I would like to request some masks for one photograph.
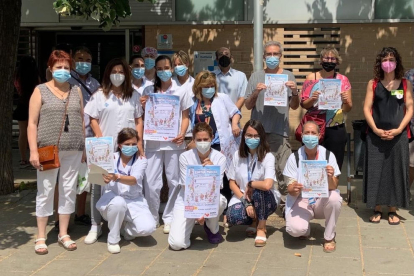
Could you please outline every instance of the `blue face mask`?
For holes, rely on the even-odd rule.
[[[303,135],[302,140],[303,144],[304,142],[305,147],[309,149],[313,149],[317,146],[319,141],[319,137],[314,135]]]
[[[245,142],[247,146],[251,149],[255,149],[259,146],[260,142],[260,137],[259,139],[251,138],[245,138]]]
[[[266,66],[270,69],[274,69],[278,66],[280,61],[279,57],[275,56],[270,56],[272,57],[266,57]]]
[[[215,95],[215,87],[211,87],[209,88],[202,88],[202,95],[207,98],[210,99]]]
[[[161,71],[157,71],[157,76],[164,82],[168,81],[172,76],[172,72],[169,70],[165,70]]]
[[[137,146],[129,146],[123,145],[121,149],[123,155],[128,156],[128,157],[132,156],[137,153],[138,149]]]
[[[184,65],[179,65],[174,68],[175,73],[179,76],[184,76],[186,73],[188,68]]]
[[[69,71],[65,69],[57,69],[59,70],[55,70],[52,75],[53,75],[53,77],[57,82],[62,83],[66,82],[71,76]]]
[[[154,69],[155,64],[155,60],[151,58],[145,58],[144,60],[145,68],[148,70],[152,69],[153,67]]]
[[[145,69],[141,67],[139,68],[134,68],[132,69],[132,73],[133,77],[137,79],[141,79],[143,76],[145,72]]]
[[[84,75],[88,74],[91,70],[91,63],[89,62],[77,62],[75,63],[76,67],[75,69],[77,73],[83,76]]]

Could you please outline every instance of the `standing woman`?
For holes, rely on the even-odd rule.
[[[135,55],[130,58],[130,65],[132,76],[132,88],[138,92],[140,97],[142,96],[143,92],[144,89],[148,86],[153,85],[153,82],[144,77],[145,69],[145,65],[144,60],[141,56]]]
[[[346,141],[347,143],[347,138],[345,124],[345,114],[349,112],[352,108],[352,95],[350,82],[346,76],[335,72],[335,67],[341,64],[342,59],[335,47],[327,47],[321,51],[320,58],[320,63],[323,69],[318,72],[309,74],[307,77],[302,90],[301,106],[308,110],[307,114],[315,115],[322,114],[326,115],[325,124],[326,122],[325,135],[322,144],[325,148],[334,153],[339,167],[341,169],[343,163]],[[320,79],[341,79],[341,93],[342,105],[341,109],[333,110],[318,110],[318,101],[320,93]]]
[[[179,96],[180,101],[181,121],[178,136],[171,141],[146,141],[146,155],[148,159],[148,166],[146,172],[146,180],[144,184],[145,197],[148,202],[151,212],[158,225],[159,222],[160,191],[163,185],[162,175],[163,165],[164,165],[166,177],[169,189],[169,200],[174,188],[178,185],[179,177],[179,156],[185,149],[184,139],[189,123],[189,109],[193,104],[193,100],[187,91],[178,86],[176,82],[172,80],[172,74],[173,68],[171,60],[168,56],[162,55],[155,60],[156,75],[154,85],[144,89],[143,97],[140,97],[144,107],[149,94],[154,93],[166,94]],[[167,208],[164,212],[163,218],[164,224],[164,233],[169,233],[170,226],[172,219],[172,208]]]
[[[35,244],[35,252],[42,255],[48,253],[46,243],[46,229],[48,217],[53,214],[53,204],[56,181],[58,176],[59,202],[59,228],[58,243],[66,249],[72,251],[76,249],[76,244],[67,233],[70,217],[75,210],[76,188],[80,163],[85,162],[84,149],[84,137],[83,104],[82,93],[78,86],[72,86],[67,82],[70,76],[71,57],[63,51],[56,50],[49,56],[48,65],[53,77],[52,81],[36,86],[30,101],[29,111],[28,138],[30,150],[30,162],[37,170],[37,183],[36,210],[38,232]],[[53,145],[57,145],[59,149],[60,168],[43,171],[39,161],[38,148]]]
[[[119,240],[122,232],[125,240],[132,240],[136,237],[139,237],[151,235],[156,229],[155,222],[151,214],[147,203],[143,195],[143,190],[142,182],[147,164],[146,158],[140,158],[137,145],[139,140],[138,134],[136,130],[132,128],[124,128],[119,133],[117,139],[117,145],[118,149],[114,156],[114,163],[115,173],[102,176],[107,185],[103,187],[103,194],[97,203],[97,208],[105,220],[107,220],[109,230],[107,247],[109,252],[114,254],[120,252]]]
[[[235,152],[228,174],[230,181],[230,187],[233,193],[227,212],[227,216],[228,222],[234,225],[250,225],[246,231],[248,236],[256,236],[255,241],[255,246],[260,247],[266,245],[266,220],[277,208],[277,204],[280,198],[278,190],[274,188],[275,174],[275,156],[270,152],[270,148],[266,140],[266,134],[261,122],[254,120],[250,120],[245,124],[239,150]]]
[[[90,125],[96,137],[104,137],[109,136],[113,137],[115,151],[117,147],[116,141],[119,133],[123,128],[128,127],[136,129],[140,138],[137,145],[140,157],[144,155],[142,140],[143,129],[142,112],[142,108],[139,102],[139,94],[132,89],[129,68],[125,61],[119,58],[114,58],[106,66],[102,81],[102,87],[95,92],[90,99],[85,108],[85,113],[90,116]],[[101,217],[96,208],[96,204],[101,196],[101,185],[92,185],[91,202],[91,229],[83,242],[87,244],[91,244],[95,242],[101,234]]]
[[[211,148],[211,143],[214,136],[211,127],[206,123],[202,122],[194,126],[193,131],[193,140],[196,144],[196,148],[187,151],[181,154],[179,159],[180,171],[180,186],[177,187],[178,191],[178,195],[174,207],[171,228],[168,239],[168,242],[172,250],[179,250],[188,248],[191,244],[190,237],[196,221],[201,225],[204,225],[204,229],[207,235],[209,242],[216,245],[224,240],[219,231],[219,223],[220,215],[224,210],[227,204],[227,201],[224,196],[220,194],[218,210],[218,216],[213,218],[206,218],[202,217],[198,219],[191,219],[185,218],[184,198],[185,196],[185,184],[187,169],[187,165],[203,165],[201,166],[211,165],[220,166],[221,179],[223,179],[226,162],[225,156],[218,151]],[[222,188],[222,181],[220,185]]]
[[[194,104],[190,110],[191,126],[193,127],[200,122],[206,122],[212,128],[214,137],[211,143],[211,147],[216,150],[220,151],[225,142],[236,138],[240,135],[240,129],[238,125],[241,117],[241,113],[226,93],[218,93],[217,86],[216,76],[214,73],[207,71],[201,71],[196,77],[195,82],[193,87],[193,91],[195,98]],[[229,183],[226,174],[223,179],[223,187],[221,192],[226,198],[229,202],[233,194],[229,187]],[[225,226],[228,226],[226,216],[225,212],[223,221]],[[194,148],[196,142],[192,141],[189,145],[189,148]],[[234,156],[228,156],[225,158],[231,158]]]
[[[396,225],[401,222],[396,213],[396,207],[406,208],[409,204],[409,197],[408,168],[409,158],[408,139],[411,135],[408,125],[413,115],[413,101],[412,97],[413,87],[411,83],[403,78],[404,70],[401,57],[394,47],[384,47],[381,52],[377,55],[374,67],[374,79],[369,81],[364,104],[364,114],[368,125],[366,153],[364,171],[364,200],[369,208],[374,208],[374,215],[369,218],[372,223],[379,223],[382,216],[382,205],[389,205],[388,220],[389,225]]]
[[[20,161],[20,168],[24,168],[31,165],[27,159],[27,147],[28,143],[27,132],[29,113],[29,104],[30,98],[35,88],[40,82],[39,74],[35,59],[30,56],[25,56],[20,59],[19,66],[14,77],[14,85],[17,91],[19,96],[19,100],[16,108],[13,112],[13,120],[18,120],[19,130],[19,135],[18,144],[21,158]]]

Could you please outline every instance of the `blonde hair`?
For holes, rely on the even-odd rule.
[[[336,64],[340,65],[342,63],[342,59],[339,54],[339,53],[336,48],[331,46],[328,46],[322,50],[320,54],[320,55],[321,62],[324,56],[330,53],[334,55],[337,60]]]
[[[200,71],[202,72],[198,73],[195,79],[194,84],[192,89],[195,96],[197,98],[200,100],[202,99],[202,87],[211,83],[214,83],[215,89],[215,93],[214,97],[216,97],[218,92],[217,83],[215,74],[209,71]]]
[[[182,63],[188,67],[190,63],[190,59],[187,53],[182,50],[179,51],[174,53],[172,59],[173,64],[174,64],[176,59],[179,59],[181,63]]]

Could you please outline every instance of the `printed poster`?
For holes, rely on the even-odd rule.
[[[88,182],[95,184],[106,185],[104,184],[102,174],[114,173],[114,152],[113,137],[102,137],[98,138],[92,137],[85,139],[85,146],[88,168]]]
[[[187,171],[185,187],[185,212],[184,214],[185,218],[190,218],[197,219],[202,217],[207,218],[211,218],[219,216],[220,185],[221,181],[220,166],[212,166],[191,165],[187,166]]]
[[[144,140],[161,141],[170,141],[177,137],[179,132],[180,116],[180,101],[179,97],[180,96],[154,93],[150,93],[146,104],[144,126]]]
[[[220,144],[221,152],[226,158],[226,163],[225,172],[227,173],[230,166],[232,162],[234,155],[234,154],[239,148],[239,147],[241,140],[241,135],[243,135],[242,131],[239,136],[235,138],[232,134],[226,139],[221,139]]]
[[[321,110],[332,110],[341,109],[342,104],[341,95],[341,80],[337,79],[321,79],[320,81],[319,79],[320,85],[320,90],[321,94],[319,96],[318,109]]]
[[[288,80],[288,75],[284,74],[265,74],[265,84],[267,88],[265,92],[264,99],[264,106],[288,106],[288,89],[285,84]]]
[[[316,160],[301,160],[300,175],[302,185],[303,183],[302,196],[304,198],[309,198],[313,197],[322,198],[329,197],[329,188],[327,175],[326,171],[327,161],[325,160],[318,161]]]

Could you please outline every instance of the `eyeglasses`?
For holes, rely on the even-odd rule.
[[[258,134],[254,135],[250,134],[246,134],[245,137],[245,139],[260,139],[260,135]]]
[[[266,58],[267,57],[276,56],[281,57],[281,53],[275,52],[271,53],[273,52],[269,52],[265,53]]]
[[[336,62],[337,60],[337,58],[335,57],[323,57],[322,60],[327,62],[328,61]]]

